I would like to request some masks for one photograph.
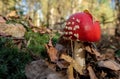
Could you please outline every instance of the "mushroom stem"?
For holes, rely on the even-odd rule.
[[[85,68],[85,53],[82,47],[83,47],[83,44],[80,42],[75,41],[74,44],[74,51],[73,55],[75,60],[82,68],[81,67],[82,70],[80,71],[84,72],[83,71]],[[84,73],[80,73],[82,74],[80,75],[84,75]]]

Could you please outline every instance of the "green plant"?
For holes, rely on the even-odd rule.
[[[0,79],[26,79],[25,72],[25,65],[31,61],[33,60],[31,56],[29,51],[32,51],[32,53],[39,55],[43,57],[46,57],[47,54],[45,53],[46,51],[45,46],[44,46],[47,42],[48,44],[49,38],[49,34],[43,34],[35,33],[30,30],[25,34],[25,38],[27,41],[27,48],[23,48],[26,49],[26,50],[21,49],[21,50],[17,48],[17,46],[13,43],[13,39],[11,38],[4,37],[0,37]],[[52,40],[54,45],[56,44],[59,37],[59,34],[56,33]]]
[[[13,44],[12,39],[4,38],[0,38],[0,50],[1,48],[0,53],[0,79],[26,79],[25,72],[25,65],[32,60],[32,59],[29,53],[28,52],[24,52],[21,50],[20,50]]]
[[[41,56],[42,57],[46,57],[46,53],[44,52],[46,52],[45,45],[46,44],[49,42],[49,34],[41,34],[33,32],[30,30],[25,34],[25,37],[27,41],[27,46],[28,50],[32,51],[33,53]],[[59,35],[57,32],[53,38],[52,37],[53,45],[55,45],[56,44],[60,35]]]
[[[48,41],[49,39],[48,34],[46,34],[40,35],[39,33],[35,33],[31,31],[28,31],[25,36],[25,37],[27,41],[27,46],[28,50],[30,50],[36,54],[40,54],[39,55],[43,52],[45,51],[45,47],[44,46]]]

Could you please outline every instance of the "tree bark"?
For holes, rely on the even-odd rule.
[[[115,4],[116,14],[117,18],[116,19],[116,23],[115,34],[116,36],[120,36],[120,4],[119,0],[115,0]]]
[[[50,1],[48,0],[47,5],[47,16],[46,14],[47,22],[47,27],[49,28],[50,23],[49,25],[50,15]]]

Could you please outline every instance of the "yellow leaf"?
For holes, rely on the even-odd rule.
[[[70,63],[72,63],[72,64],[74,68],[79,74],[83,75],[83,71],[82,73],[83,69],[82,71],[82,66],[81,66],[71,57],[67,55],[62,54],[60,58],[65,60],[66,61]]]
[[[17,12],[18,11],[13,10],[15,11],[10,11],[12,12],[8,13],[6,17],[18,17]]]
[[[71,63],[68,68],[68,72],[67,70],[68,75],[68,79],[74,79],[73,70],[73,64]]]

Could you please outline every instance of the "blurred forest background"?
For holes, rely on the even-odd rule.
[[[93,15],[94,19],[99,21],[101,26],[102,36],[102,37],[99,43],[96,43],[99,51],[102,52],[102,49],[106,47],[107,48],[111,48],[116,49],[114,50],[120,49],[120,21],[120,0],[0,0],[0,79],[26,79],[25,72],[25,68],[26,64],[34,60],[38,60],[38,59],[47,57],[46,50],[44,45],[49,42],[50,37],[52,37],[53,45],[57,43],[60,36],[64,27],[66,21],[69,17],[70,15],[75,13],[77,12],[81,12],[85,10],[87,10]],[[120,57],[120,50],[117,55],[118,56]],[[16,25],[17,26],[19,27],[17,29]]]
[[[119,4],[119,0],[43,0],[45,1],[41,0],[0,0],[0,13],[1,15],[5,15],[9,13],[11,11],[17,11],[17,14],[21,16],[26,16],[26,15],[30,17],[34,23],[35,26],[40,27],[44,26],[53,29],[62,29],[60,28],[65,26],[63,25],[68,17],[72,14],[78,12],[80,12],[86,9],[90,11],[94,16],[94,18],[100,21],[102,29],[108,29],[107,31],[103,31],[103,33],[112,34],[114,34],[112,29],[110,31],[109,28],[113,28],[114,29],[116,25],[114,24],[118,21],[116,21],[119,16],[120,5]]]

